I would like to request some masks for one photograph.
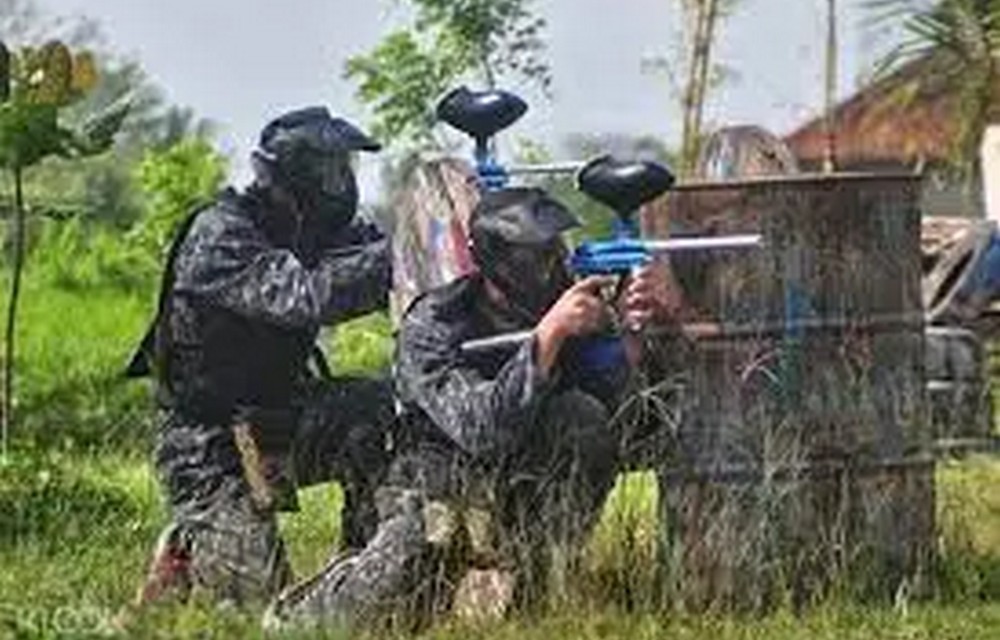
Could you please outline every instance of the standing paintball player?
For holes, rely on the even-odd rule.
[[[171,249],[162,281],[157,317],[128,369],[132,376],[155,374],[158,405],[164,410],[156,441],[155,463],[170,505],[171,521],[160,537],[138,605],[172,594],[185,598],[192,587],[206,588],[218,600],[241,604],[270,597],[290,581],[290,569],[277,526],[276,511],[295,507],[295,487],[338,479],[346,491],[342,533],[348,546],[362,547],[375,528],[374,490],[385,467],[385,435],[393,415],[389,382],[331,378],[316,342],[319,329],[384,307],[391,278],[387,240],[372,225],[355,218],[359,192],[351,163],[354,152],[378,150],[378,145],[348,122],[332,117],[323,106],[289,112],[265,126],[252,157],[254,180],[244,192],[225,190],[212,205],[193,214],[182,226]]]
[[[572,213],[542,190],[517,188],[485,193],[470,219],[471,252],[479,271],[417,298],[403,319],[397,347],[396,387],[405,422],[385,488],[379,492],[379,530],[365,549],[333,562],[315,577],[284,592],[265,615],[265,627],[352,624],[414,608],[418,616],[439,610],[469,586],[473,602],[476,579],[490,593],[483,604],[488,609],[505,608],[499,601],[514,598],[525,604],[542,596],[555,558],[572,558],[594,522],[619,470],[619,436],[613,419],[630,366],[637,364],[642,348],[640,335],[625,336],[627,358],[616,371],[592,374],[581,358],[585,341],[607,327],[610,304],[601,296],[609,278],[592,277],[573,283],[566,265],[567,251],[559,235],[578,224]],[[656,262],[634,273],[615,305],[631,326],[672,321],[676,301],[665,268]],[[528,328],[533,333],[528,343],[501,352],[471,353],[461,347],[468,341]],[[471,567],[500,567],[490,575],[467,570]],[[456,550],[465,557],[455,565]]]

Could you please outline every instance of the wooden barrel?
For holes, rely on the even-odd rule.
[[[453,158],[417,159],[404,172],[404,178],[395,191],[392,201],[395,225],[392,236],[393,276],[390,309],[393,325],[397,327],[402,316],[413,300],[426,291],[444,285],[474,269],[468,249],[467,221],[479,198],[471,167],[466,163]]]
[[[692,349],[672,452],[659,471],[668,586],[679,602],[698,607],[760,607],[779,601],[805,602],[835,586],[860,587],[890,597],[921,582],[932,546],[934,511],[932,433],[926,412],[920,249],[919,181],[911,176],[840,175],[804,176],[683,185],[652,210],[651,227],[707,234],[762,232],[765,245],[757,252],[721,253],[673,259],[692,303],[704,319],[723,323],[720,337],[701,341]]]

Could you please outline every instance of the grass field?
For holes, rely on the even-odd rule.
[[[13,453],[0,468],[0,638],[98,637],[111,634],[110,619],[132,595],[145,569],[148,553],[165,519],[160,493],[146,460],[151,422],[145,385],[122,381],[119,372],[153,305],[151,294],[115,290],[79,291],[51,287],[29,279],[22,315],[18,420]],[[550,640],[566,638],[674,638],[692,640],[771,638],[885,638],[894,640],[1000,638],[1000,459],[973,457],[940,465],[937,479],[940,559],[937,594],[925,601],[882,606],[839,600],[824,602],[799,615],[781,609],[764,616],[697,616],[654,610],[634,596],[649,590],[655,578],[654,484],[648,475],[623,476],[589,545],[584,572],[574,602],[540,617],[470,628],[445,621],[425,634],[439,638],[489,637]],[[259,612],[220,611],[202,602],[159,609],[140,619],[129,635],[146,638],[259,638]],[[339,491],[334,485],[303,491],[302,512],[283,517],[282,524],[297,573],[308,573],[323,561],[338,538]],[[387,321],[377,317],[356,323],[335,338],[340,370],[366,371],[385,366]]]
[[[0,637],[72,637],[110,632],[109,619],[131,596],[144,571],[147,553],[165,517],[155,481],[144,459],[131,455],[56,455],[27,464],[9,463],[0,473],[0,615]],[[668,637],[714,640],[727,638],[1000,638],[1000,492],[989,489],[1000,485],[1000,463],[983,457],[945,464],[939,473],[942,567],[940,595],[926,602],[897,603],[895,607],[867,608],[860,602],[827,602],[799,617],[783,610],[764,617],[689,616],[651,611],[644,607],[628,610],[613,589],[586,589],[572,606],[539,618],[473,628],[445,624],[427,633],[428,637],[595,638]],[[646,589],[652,576],[654,486],[650,476],[634,475],[622,478],[589,547],[583,585]],[[322,563],[337,538],[339,493],[335,485],[304,490],[302,512],[282,517],[296,572],[305,574]],[[137,622],[136,637],[258,637],[258,612],[218,612],[206,603],[161,608]]]

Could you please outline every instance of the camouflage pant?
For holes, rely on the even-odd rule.
[[[170,503],[172,520],[160,537],[147,581],[139,597],[140,604],[154,600],[177,586],[184,598],[192,587],[203,587],[220,599],[238,603],[269,598],[292,579],[274,509],[262,508],[245,476],[232,425],[210,425],[187,420],[178,412],[167,415],[158,435],[155,462]],[[348,547],[362,548],[379,522],[374,502],[375,489],[383,478],[387,461],[385,445],[393,409],[388,383],[361,379],[340,379],[328,384],[316,385],[307,398],[298,419],[288,461],[295,487],[337,480],[343,485],[345,500],[342,516],[342,538]]]
[[[616,442],[605,407],[595,399],[580,392],[567,392],[549,400],[536,424],[525,425],[514,448],[489,473],[437,445],[419,446],[397,458],[391,468],[388,486],[379,492],[379,525],[375,536],[364,549],[336,558],[313,577],[282,592],[265,615],[265,627],[352,625],[404,614],[408,622],[421,620],[451,605],[456,587],[470,570],[490,566],[511,571],[517,586],[515,598],[522,603],[540,601],[556,558],[570,560],[593,525],[617,471]]]

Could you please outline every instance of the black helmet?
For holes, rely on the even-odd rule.
[[[277,186],[287,191],[295,200],[300,210],[306,215],[320,216],[337,225],[349,222],[357,210],[358,192],[356,180],[351,164],[351,153],[358,151],[377,151],[382,147],[363,132],[345,120],[331,117],[326,107],[310,107],[286,113],[267,124],[261,133],[258,147],[252,155],[257,184],[264,187]]]
[[[471,252],[480,272],[499,288],[513,307],[531,320],[537,319],[558,297],[571,281],[565,262],[567,252],[560,236],[563,232],[580,225],[578,220],[559,202],[538,188],[509,188],[485,193],[470,217]]]

